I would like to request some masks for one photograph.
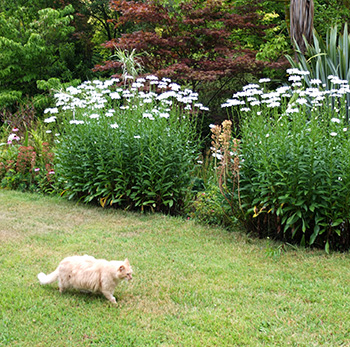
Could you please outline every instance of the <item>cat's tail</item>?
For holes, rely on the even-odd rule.
[[[58,278],[59,273],[58,268],[55,271],[47,275],[43,273],[39,273],[37,276],[41,285],[49,284],[55,282]]]

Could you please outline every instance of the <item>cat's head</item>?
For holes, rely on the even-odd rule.
[[[123,264],[119,266],[119,278],[127,280],[127,281],[132,280],[132,274],[133,272],[128,259],[125,259],[124,263]]]

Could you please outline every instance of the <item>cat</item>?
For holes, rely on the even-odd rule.
[[[39,283],[43,285],[52,283],[58,280],[59,291],[62,293],[65,289],[72,288],[85,291],[98,292],[102,293],[110,302],[116,305],[116,300],[113,295],[115,288],[121,280],[131,280],[133,272],[128,259],[124,261],[108,261],[104,259],[96,259],[92,256],[85,255],[83,256],[74,256],[68,257],[62,260],[55,271],[47,275],[43,273],[38,274]]]

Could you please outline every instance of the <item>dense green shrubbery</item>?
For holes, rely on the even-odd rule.
[[[215,155],[226,162],[225,167],[230,174],[222,181],[221,187],[225,197],[230,199],[235,212],[246,225],[248,229],[258,232],[260,236],[271,236],[308,245],[314,245],[337,249],[347,249],[350,245],[349,211],[350,189],[350,159],[349,155],[350,145],[348,125],[345,120],[346,95],[350,92],[349,85],[335,77],[331,78],[334,87],[333,91],[324,91],[320,88],[303,88],[303,72],[294,69],[288,72],[294,73],[289,79],[294,82],[292,87],[282,87],[273,92],[265,93],[259,85],[251,85],[246,87],[243,92],[236,93],[233,99],[227,101],[226,107],[240,105],[241,109],[240,138],[239,153],[231,148],[221,145],[221,149],[215,151]],[[239,160],[239,166],[232,166],[234,160]],[[317,86],[320,81],[312,80],[313,85]],[[232,183],[236,183],[236,189],[232,190]],[[214,138],[219,139],[216,133],[214,128]],[[233,142],[237,148],[237,141]]]
[[[57,104],[63,112],[56,116],[57,108],[48,109],[53,115],[45,120],[61,127],[60,140],[57,144],[57,163],[55,169],[58,179],[64,186],[66,194],[69,198],[80,199],[85,202],[96,201],[103,206],[113,205],[125,208],[135,208],[174,213],[182,210],[190,187],[191,173],[195,168],[199,142],[196,132],[198,110],[203,107],[199,104],[193,105],[198,96],[190,90],[182,91],[178,85],[166,80],[159,81],[153,76],[146,79],[140,79],[129,88],[117,88],[115,80],[87,82],[76,88],[70,87],[63,93],[56,94]],[[151,91],[142,91],[148,86]],[[66,117],[61,124],[62,114]]]

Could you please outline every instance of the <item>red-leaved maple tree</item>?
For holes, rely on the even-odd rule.
[[[259,0],[252,1],[250,6],[243,8],[235,8],[229,2],[221,0],[194,1],[181,3],[177,6],[167,6],[158,2],[150,1],[144,2],[117,0],[110,0],[111,9],[121,14],[118,20],[114,22],[116,27],[126,27],[130,23],[134,30],[123,34],[118,38],[106,42],[104,46],[113,50],[117,48],[130,51],[134,49],[138,52],[146,53],[138,57],[146,72],[155,74],[160,77],[168,77],[174,80],[190,82],[193,88],[197,88],[199,82],[226,81],[240,74],[249,73],[259,74],[268,66],[281,67],[280,61],[273,64],[256,60],[254,49],[243,47],[238,38],[251,35],[261,41],[267,26],[261,25],[261,16],[257,12]],[[95,71],[109,71],[116,76],[120,76],[120,62],[111,60],[95,66]]]

